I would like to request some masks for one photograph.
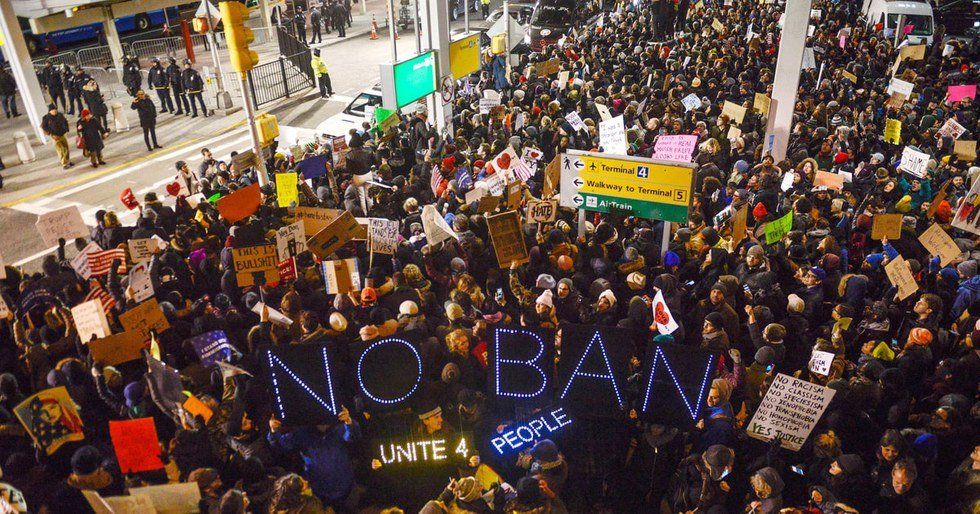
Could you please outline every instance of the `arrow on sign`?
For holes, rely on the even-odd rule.
[[[578,206],[583,205],[581,204],[585,201],[584,200],[581,195],[575,195],[573,198],[573,202]]]
[[[584,182],[581,177],[575,177],[572,182],[575,187],[577,188],[581,188],[584,184]]]
[[[573,166],[577,169],[581,169],[584,167],[584,163],[579,159],[577,159],[572,162]]]

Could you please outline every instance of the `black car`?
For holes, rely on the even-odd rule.
[[[947,35],[957,37],[975,37],[980,29],[980,0],[945,0],[935,5],[934,12],[938,20],[945,28]]]
[[[547,46],[555,44],[563,37],[569,33],[575,24],[575,14],[576,2],[572,0],[538,0],[531,17],[528,29],[529,44],[532,51],[538,52]]]

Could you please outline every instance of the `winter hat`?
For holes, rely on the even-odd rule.
[[[891,362],[895,357],[895,353],[883,340],[872,350],[872,356],[876,359],[886,362]]]
[[[530,451],[531,456],[542,464],[542,469],[549,469],[555,465],[560,464],[562,460],[558,448],[552,440],[548,439],[543,439],[534,445]],[[548,464],[553,464],[550,468]]]
[[[569,271],[573,269],[574,263],[573,259],[568,255],[562,255],[558,257],[557,262],[558,268],[562,271]]]
[[[346,330],[348,326],[348,321],[342,313],[338,312],[332,312],[329,317],[329,326],[334,330],[338,332],[342,332]]]
[[[368,305],[374,303],[377,299],[377,293],[375,289],[371,287],[366,287],[361,291],[360,298],[363,305]]]
[[[764,219],[768,215],[768,211],[766,208],[764,203],[758,202],[753,209],[752,212],[753,217],[758,221]]]
[[[671,344],[675,343],[675,339],[672,335],[668,334],[657,334],[653,339],[653,343],[658,344]]]
[[[437,405],[432,408],[424,411],[418,414],[418,418],[421,420],[429,419],[437,415],[442,415],[442,409]]]
[[[711,446],[704,452],[703,456],[704,462],[708,465],[710,477],[714,480],[720,480],[727,467],[732,465],[734,458],[734,451],[723,445],[717,444]]]
[[[913,448],[916,454],[920,457],[927,460],[933,460],[937,458],[938,454],[938,438],[933,434],[929,433],[925,433],[917,436],[913,443]]]
[[[444,383],[448,384],[452,384],[458,379],[460,374],[460,370],[458,366],[454,363],[450,362],[445,365],[442,370],[441,375],[441,379]]]
[[[86,445],[76,450],[71,457],[71,462],[72,472],[77,476],[88,475],[98,470],[102,463],[103,457],[97,448],[91,445]]]
[[[794,313],[802,313],[805,308],[805,303],[803,299],[799,296],[795,294],[790,294],[787,298],[788,301],[787,306],[787,311]]]
[[[634,272],[629,274],[626,278],[627,284],[632,290],[639,290],[643,289],[646,285],[646,276],[638,272]]]
[[[933,339],[933,336],[930,330],[925,328],[918,327],[912,329],[909,334],[908,341],[917,345],[926,346],[930,344]]]
[[[553,302],[553,294],[550,289],[546,289],[536,300],[536,303],[545,305],[550,308],[554,307]]]
[[[761,246],[757,244],[753,244],[752,246],[748,248],[747,252],[747,256],[750,256],[758,258],[763,258],[765,254],[764,250]]]
[[[877,270],[881,265],[884,259],[884,255],[880,253],[874,253],[869,255],[864,259],[869,265],[872,270]]]
[[[141,403],[144,397],[145,391],[144,386],[142,382],[129,382],[124,389],[124,398],[128,407],[132,408]]]
[[[547,289],[553,289],[556,285],[556,281],[551,275],[547,274],[540,274],[537,278],[535,285],[536,288]]]
[[[701,230],[700,234],[706,245],[710,247],[714,247],[720,240],[720,236],[714,228],[710,227],[707,227]]]
[[[462,307],[458,303],[449,302],[445,307],[445,312],[447,317],[450,322],[454,322],[462,318],[464,314]]]
[[[410,300],[407,300],[402,302],[399,306],[399,314],[405,316],[414,316],[418,314],[418,306],[415,302]]]
[[[821,281],[821,282],[826,279],[827,275],[825,270],[820,267],[812,267],[808,270]]]
[[[450,267],[453,272],[457,273],[461,273],[467,270],[465,261],[459,257],[454,257],[450,262]]]
[[[763,346],[757,350],[753,359],[761,365],[767,366],[772,363],[775,357],[775,352],[773,348],[769,346]]]
[[[482,491],[478,481],[474,477],[468,476],[460,479],[457,483],[457,487],[455,491],[455,495],[460,502],[472,502],[476,500],[480,497]]]
[[[977,275],[978,271],[978,266],[977,261],[972,260],[962,262],[957,265],[957,270],[963,279],[968,279],[972,278]]]
[[[679,242],[689,242],[692,236],[692,231],[686,227],[678,229],[675,233],[675,236]]]
[[[838,152],[834,157],[834,164],[838,165],[842,164],[848,160],[848,154],[844,152]]]
[[[680,259],[676,252],[671,251],[667,251],[664,256],[664,266],[669,268],[670,267],[676,266],[680,265]]]
[[[616,299],[615,295],[612,290],[608,289],[602,291],[598,296],[599,299],[605,298],[609,303],[610,307],[614,307],[616,303]]]
[[[705,316],[705,321],[710,323],[718,330],[724,330],[724,316],[720,313],[716,311],[712,311]]]
[[[767,325],[763,332],[763,336],[768,343],[775,344],[781,344],[786,334],[786,329],[782,324],[772,323]]]

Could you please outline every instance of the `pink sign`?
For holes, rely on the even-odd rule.
[[[839,37],[839,47],[843,49],[846,47],[846,38],[847,38],[846,34],[841,34]]]
[[[914,29],[914,25],[912,24],[908,24],[904,26],[904,34],[907,35],[911,33]]]
[[[958,102],[965,98],[976,99],[977,85],[973,84],[974,85],[966,85],[948,86],[948,90],[947,101],[950,103]]]
[[[671,135],[667,136],[660,136],[655,145],[655,149],[654,158],[663,160],[688,163],[691,162],[692,156],[697,143],[698,136],[694,135]]]

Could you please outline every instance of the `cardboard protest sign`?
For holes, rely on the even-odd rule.
[[[538,75],[543,76],[549,76],[558,73],[560,66],[560,59],[556,58],[553,58],[547,61],[537,63],[534,65]]]
[[[768,95],[761,93],[755,93],[754,101],[753,106],[753,110],[760,113],[763,117],[767,117],[769,113],[770,108],[771,100]]]
[[[183,409],[193,416],[195,417],[199,416],[203,418],[206,424],[213,415],[213,410],[194,395],[188,393],[187,400],[182,405]]]
[[[156,513],[151,500],[145,496],[114,496],[102,497],[97,490],[82,490],[81,492],[92,509],[95,514],[143,514]]]
[[[885,267],[886,274],[889,280],[898,290],[898,294],[899,300],[904,300],[916,292],[919,287],[912,274],[908,264],[901,255],[890,261]]]
[[[326,286],[326,292],[329,294],[344,294],[362,289],[362,282],[357,259],[350,258],[348,259],[324,261],[322,263],[324,279]]]
[[[118,317],[120,322],[126,331],[135,331],[140,335],[141,341],[145,341],[149,340],[149,334],[150,330],[154,330],[159,334],[170,328],[170,325],[163,313],[156,299],[152,298],[147,301],[130,310],[125,312]]]
[[[903,59],[907,59],[911,61],[919,61],[925,59],[926,46],[924,43],[919,45],[911,45],[903,47],[900,51],[900,55]]]
[[[693,426],[702,415],[701,410],[709,390],[713,371],[718,358],[715,354],[699,348],[676,344],[655,344],[648,341],[643,364],[639,405],[637,409],[639,416],[646,421],[685,429]]]
[[[347,144],[345,136],[336,136],[331,141],[331,158],[335,168],[344,168],[346,165],[347,155],[349,152],[349,148]]]
[[[897,110],[903,106],[907,100],[908,96],[896,91],[892,92],[889,98],[886,103],[889,108]]]
[[[507,184],[505,197],[506,201],[506,207],[509,209],[518,209],[523,199],[523,182],[518,179]]]
[[[844,179],[843,175],[836,173],[817,170],[814,176],[814,186],[823,186],[839,192],[843,189]]]
[[[697,144],[698,135],[663,135],[657,138],[655,145],[655,151],[652,158],[670,161],[681,162],[691,162],[692,156]]]
[[[660,334],[671,334],[679,328],[679,325],[670,311],[665,301],[662,291],[658,290],[657,291],[651,306],[653,314],[654,321]]]
[[[903,150],[899,169],[920,178],[926,178],[927,172],[927,165],[930,158],[929,154],[919,151],[916,147],[906,146]]]
[[[296,256],[307,250],[305,230],[305,221],[301,219],[290,225],[278,229],[276,233],[276,244],[277,258],[280,262]]]
[[[256,284],[256,275],[263,275],[266,283],[279,281],[278,269],[276,258],[277,249],[275,245],[267,244],[233,249],[232,253],[237,282],[239,287],[246,287]]]
[[[692,93],[682,99],[682,104],[684,107],[686,112],[699,108],[701,105],[701,100],[696,94]]]
[[[304,230],[307,237],[311,237],[324,228],[330,223],[339,217],[343,211],[336,209],[331,209],[301,206],[295,208],[295,216],[298,221],[303,221]]]
[[[857,84],[857,76],[854,74],[845,70],[843,70],[842,72],[841,70],[841,75],[848,80],[852,82],[852,84]]]
[[[299,203],[297,183],[297,173],[278,173],[275,175],[276,181],[276,186],[277,202],[280,207],[287,207],[291,205],[295,205]]]
[[[961,253],[958,247],[954,241],[938,223],[934,223],[917,238],[923,246],[929,251],[930,256],[938,255],[940,258],[940,265],[945,266],[955,259],[959,257]]]
[[[154,511],[159,514],[179,514],[199,511],[199,504],[201,499],[200,488],[195,482],[188,483],[171,483],[171,484],[129,488],[130,496],[147,497],[152,503]]]
[[[335,414],[340,411],[339,391],[334,392],[338,386],[333,374],[338,372],[332,369],[327,346],[320,344],[305,344],[301,345],[278,345],[267,350],[262,360],[267,368],[270,381],[269,387],[274,398],[275,417],[285,424],[306,425],[321,423],[332,423],[336,418]],[[398,361],[391,361],[390,374],[394,374],[395,369],[405,370]],[[417,373],[417,368],[411,373],[405,373],[410,377]]]
[[[246,150],[236,154],[232,159],[232,164],[236,170],[243,172],[250,168],[257,166],[259,161],[253,150]]]
[[[442,216],[438,212],[434,205],[428,204],[423,207],[421,218],[428,245],[435,245],[451,238],[459,240],[457,235]]]
[[[779,218],[769,222],[764,225],[764,231],[766,239],[766,244],[773,244],[782,239],[782,237],[792,229],[793,221],[793,213],[791,211]]]
[[[142,262],[133,267],[129,273],[128,285],[132,289],[133,299],[137,302],[144,302],[154,295],[154,291],[149,271],[148,263]]]
[[[558,202],[554,200],[545,200],[543,201],[533,200],[528,202],[527,209],[527,218],[530,222],[539,223],[549,223],[555,221],[557,214]]]
[[[547,199],[553,196],[560,184],[560,154],[557,154],[545,169],[545,177],[544,186],[542,192],[542,198]]]
[[[231,345],[225,332],[221,330],[215,330],[193,337],[188,340],[192,346],[204,366],[207,367],[214,365],[219,361],[228,361],[238,351]]]
[[[399,221],[382,218],[370,218],[368,228],[368,237],[369,247],[371,252],[390,255],[394,253],[398,246],[399,228]]]
[[[111,335],[92,341],[88,344],[91,356],[94,362],[98,362],[112,366],[138,359],[142,357],[142,351],[146,346],[144,340],[137,331],[126,331]]]
[[[969,98],[976,101],[977,85],[973,84],[974,85],[950,85],[947,89],[947,103],[951,104],[955,102],[961,101],[965,98]]]
[[[89,238],[89,230],[82,218],[81,213],[77,205],[72,205],[42,214],[38,218],[35,225],[45,245],[53,246],[58,244],[58,240],[64,238],[68,243],[77,238]]]
[[[739,244],[746,236],[747,232],[747,227],[748,205],[744,205],[738,209],[732,219],[732,244],[735,245]]]
[[[622,345],[621,341],[632,341],[637,335],[632,330],[620,328],[562,323],[560,327],[562,340],[562,353],[558,368],[558,388],[559,394],[557,398],[574,417],[615,417],[626,407],[624,392],[632,351],[629,345]]]
[[[84,440],[83,423],[78,413],[77,407],[69,395],[67,390],[63,385],[41,391],[29,397],[14,408],[14,413],[28,434],[33,440],[37,447],[43,450],[46,455],[51,455],[63,445],[69,442]]]
[[[836,393],[833,389],[778,373],[746,429],[748,436],[764,441],[779,440],[782,447],[797,452],[803,445]]]
[[[820,375],[829,376],[831,366],[835,356],[833,353],[814,349],[811,354],[810,360],[808,364],[808,369],[813,372]]]
[[[724,33],[725,31],[725,26],[716,18],[715,17],[712,21],[711,26],[712,29],[719,33]]]
[[[873,217],[873,221],[871,238],[877,240],[888,239],[895,240],[901,237],[902,220],[903,216],[900,214],[875,213]]]
[[[77,305],[71,308],[71,313],[79,338],[82,343],[86,343],[91,340],[93,336],[97,338],[102,338],[112,333],[101,301],[97,298]]]
[[[488,97],[485,96],[479,99],[479,111],[481,115],[489,114],[493,108],[501,105],[501,99],[499,95],[495,96]]]
[[[349,211],[344,211],[341,215],[309,239],[307,243],[308,248],[320,259],[325,259],[339,249],[354,237],[360,230],[360,226],[354,216]]]
[[[954,144],[953,152],[959,160],[969,163],[975,161],[977,157],[977,140],[956,140]]]
[[[147,417],[120,421],[109,421],[109,429],[110,435],[120,469],[124,474],[155,470],[164,468],[164,464],[160,458],[161,450],[153,418]]]
[[[515,211],[508,211],[503,213],[486,218],[497,261],[499,267],[504,268],[510,267],[513,263],[522,264],[528,261],[529,257],[522,232],[520,215]]]
[[[261,192],[258,183],[256,183],[236,191],[227,196],[220,198],[217,202],[216,207],[220,215],[230,223],[233,224],[254,214],[258,209],[261,204]]]
[[[902,125],[900,120],[887,118],[884,133],[884,142],[897,145],[901,143],[901,129]]]
[[[550,402],[554,368],[554,332],[546,329],[514,326],[505,326],[501,324],[495,326],[487,345],[488,383],[488,393],[494,397],[496,402],[511,403],[518,401],[542,406]]]
[[[814,51],[813,47],[805,47],[803,53],[803,57],[801,65],[801,69],[816,69],[816,63]],[[813,27],[812,25],[808,27],[808,32],[813,32],[812,31]],[[808,36],[812,36],[812,33],[808,34]]]
[[[600,145],[605,153],[620,155],[627,155],[627,143],[623,116],[618,116],[614,118],[599,122]]]
[[[737,125],[741,124],[746,113],[746,108],[730,101],[724,101],[723,108],[721,115],[727,115],[729,118],[732,124]]]
[[[256,302],[251,311],[261,316],[263,307],[268,308],[268,313],[269,321],[276,324],[287,327],[291,326],[293,320],[273,307],[267,305],[260,301],[261,302]]]
[[[496,196],[483,196],[479,201],[477,207],[477,213],[480,214],[490,213],[496,210],[496,208],[501,204],[501,198]]]

